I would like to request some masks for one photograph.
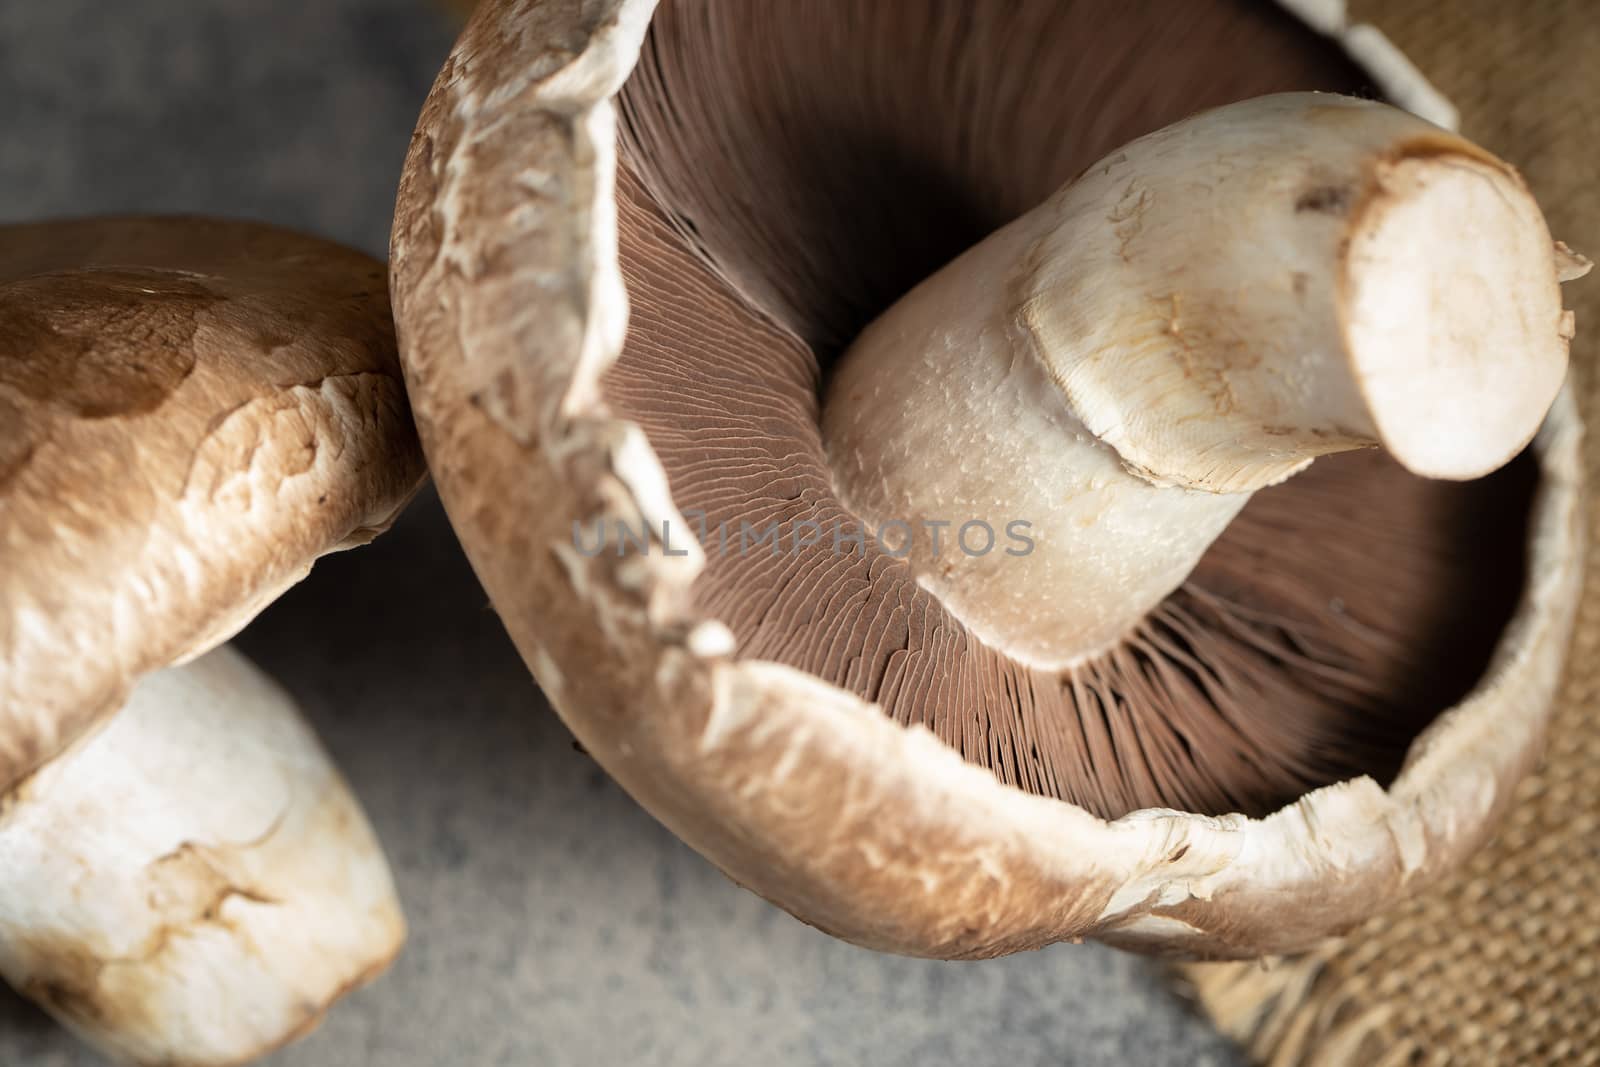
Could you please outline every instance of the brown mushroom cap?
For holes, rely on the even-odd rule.
[[[365,542],[388,525],[421,482],[423,467],[395,359],[383,264],[341,246],[263,225],[229,221],[127,218],[65,221],[0,227],[0,554],[0,664],[0,795],[121,706],[133,682],[147,672],[194,657],[229,638],[325,553]]]
[[[1351,89],[1361,76],[1281,15],[1228,2],[1118,10],[1109,42],[1096,5],[787,4],[749,20],[738,6],[685,3],[654,5],[621,1],[591,20],[509,2],[481,7],[429,97],[401,186],[392,257],[403,358],[426,447],[457,530],[525,658],[583,744],[646,806],[738,880],[825,929],[867,945],[941,957],[987,955],[1090,934],[1154,949],[1236,955],[1287,949],[1344,928],[1447,866],[1475,844],[1536,750],[1574,604],[1576,418],[1563,398],[1529,455],[1498,476],[1462,486],[1423,482],[1373,454],[1326,461],[1249,507],[1194,575],[1122,648],[1070,673],[1029,671],[978,643],[885,554],[703,552],[587,555],[574,548],[574,523],[689,528],[685,513],[766,527],[849,519],[833,496],[816,424],[826,363],[863,323],[913,282],[1118,144],[1207,104],[1287,88]],[[620,90],[621,154],[615,173],[610,93]]]

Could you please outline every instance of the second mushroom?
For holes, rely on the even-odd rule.
[[[251,1060],[311,1029],[335,1000],[389,965],[405,929],[388,867],[363,811],[287,693],[224,643],[328,552],[362,544],[385,529],[419,486],[424,469],[399,378],[382,264],[327,242],[255,224],[195,219],[114,218],[0,227],[0,861],[0,976],[117,1061],[173,1067],[217,1067]]]

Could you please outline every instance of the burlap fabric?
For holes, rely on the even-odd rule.
[[[1316,1067],[1410,1064],[1600,1065],[1600,552],[1590,552],[1574,646],[1542,768],[1522,788],[1496,839],[1446,884],[1373,920],[1342,941],[1304,957],[1261,963],[1198,965],[1184,969],[1206,1011],[1262,1064]],[[1558,236],[1591,256],[1600,248],[1600,0],[1353,0],[1350,21],[1375,23],[1460,110],[1462,132],[1521,167]],[[1563,287],[1579,326],[1572,348],[1574,386],[1588,426],[1600,426],[1600,274]],[[1590,483],[1600,469],[1600,434],[1590,433],[1584,451]],[[1590,544],[1597,531],[1590,510]]]

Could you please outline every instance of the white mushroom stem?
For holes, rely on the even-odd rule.
[[[823,430],[841,500],[872,527],[905,522],[913,529],[908,560],[922,584],[985,640],[1036,666],[1064,667],[1115,642],[1180,583],[1254,490],[1282,481],[1322,454],[1380,445],[1419,476],[1476,478],[1506,463],[1532,438],[1563,382],[1573,316],[1562,310],[1558,280],[1580,275],[1588,264],[1553,242],[1537,206],[1515,170],[1457,136],[1386,105],[1321,94],[1283,94],[1207,112],[1132,143],[934,275],[874,322],[843,357],[824,407]],[[929,535],[974,522],[1024,531],[1032,546],[1002,537],[986,555],[980,526],[965,546]]]
[[[0,971],[12,985],[115,1059],[143,1064],[221,1066],[251,1059],[311,1028],[334,999],[387,964],[403,940],[403,924],[388,868],[361,809],[287,695],[234,651],[222,648],[188,664],[146,677],[107,725],[21,784],[0,806]]]

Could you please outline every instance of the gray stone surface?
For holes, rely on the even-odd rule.
[[[643,813],[580,752],[529,681],[429,493],[374,547],[329,560],[245,633],[242,647],[297,694],[364,800],[393,860],[414,936],[389,976],[345,1002],[315,1035],[270,1060],[277,1067],[493,1067],[497,1065],[1123,1064],[1235,1064],[1234,1054],[1165,990],[1150,965],[1096,946],[1063,947],[989,963],[949,964],[879,956],[827,938],[737,888]],[[336,237],[382,254],[395,181],[413,119],[452,33],[448,19],[418,0],[0,0],[0,216],[8,220],[105,211],[194,211],[259,217]],[[0,991],[0,1065],[72,1067],[97,1063],[29,1005]]]

